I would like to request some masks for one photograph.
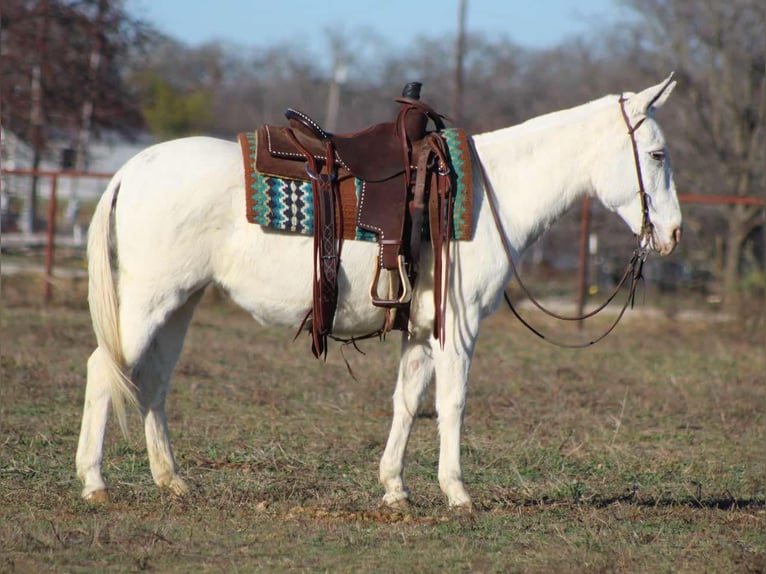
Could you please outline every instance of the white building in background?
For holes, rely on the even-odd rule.
[[[6,230],[13,229],[25,219],[19,216],[28,209],[26,205],[32,177],[13,175],[8,171],[32,169],[33,160],[33,148],[14,134],[0,126],[0,209],[1,215],[0,228]],[[140,134],[131,139],[115,132],[103,132],[98,139],[92,138],[88,151],[85,172],[113,174],[131,157],[154,142],[148,134]],[[67,223],[75,224],[81,201],[94,201],[104,191],[108,178],[88,178],[59,176],[57,187],[57,200],[61,202]],[[66,167],[73,169],[67,164],[73,155],[70,140],[53,136],[38,168],[43,171],[60,171]],[[36,197],[45,200],[50,197],[51,177],[39,177]],[[45,214],[37,213],[38,219]]]
[[[113,173],[131,157],[154,142],[148,134],[140,134],[131,140],[116,132],[103,132],[98,139],[93,138],[88,150],[86,165],[86,172]],[[13,133],[1,127],[2,141],[0,145],[0,164],[3,174],[3,190],[13,196],[19,192],[18,188],[26,183],[27,177],[9,176],[5,171],[17,169],[31,169],[33,160],[33,149]],[[106,185],[106,181],[97,179],[60,177],[57,190],[58,198],[65,200],[73,196],[82,199],[91,199],[100,195]],[[72,153],[69,141],[53,137],[40,165],[40,170],[51,171],[59,171],[63,169],[67,159]],[[41,178],[38,189],[38,196],[42,198],[50,197],[50,178]],[[11,179],[20,180],[15,182]]]

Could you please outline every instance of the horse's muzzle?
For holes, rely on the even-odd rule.
[[[653,239],[655,248],[658,253],[663,256],[670,255],[675,249],[681,239],[682,233],[680,225],[673,230],[668,241],[666,242],[661,241],[656,235]]]

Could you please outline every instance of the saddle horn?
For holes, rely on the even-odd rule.
[[[409,98],[415,100],[419,100],[422,86],[422,83],[418,82],[410,82],[405,85],[402,91],[401,97],[405,98]]]

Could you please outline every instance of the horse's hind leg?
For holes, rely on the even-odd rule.
[[[171,375],[180,355],[187,330],[195,308],[204,291],[200,291],[189,298],[187,302],[171,314],[158,331],[133,371],[133,379],[138,388],[139,400],[144,421],[147,449],[152,475],[156,484],[180,496],[188,492],[188,486],[178,474],[178,467],[173,454],[168,429],[165,406]]]
[[[396,506],[407,502],[409,495],[403,481],[404,457],[414,420],[425,391],[433,376],[434,369],[429,345],[410,341],[405,339],[403,343],[396,389],[393,398],[393,416],[391,429],[385,450],[380,463],[380,480],[385,489],[383,502],[391,506]]]
[[[188,298],[184,304],[168,314],[166,319],[153,322],[137,311],[138,306],[123,305],[123,339],[128,365],[134,365],[132,378],[139,391],[139,400],[144,420],[151,470],[156,483],[180,495],[187,490],[185,483],[178,477],[169,439],[164,405],[171,374],[180,354],[187,329],[195,307],[204,291],[200,290]],[[89,359],[82,423],[76,458],[77,474],[83,484],[82,497],[92,502],[106,502],[109,498],[107,488],[101,472],[104,440],[111,397],[110,381],[114,376],[109,360],[101,348],[97,348]],[[123,304],[130,297],[124,291]],[[168,309],[172,309],[172,303],[167,302]]]
[[[82,497],[87,500],[98,503],[108,501],[107,488],[101,473],[104,438],[111,397],[110,382],[111,373],[108,367],[108,359],[98,347],[90,356],[87,366],[87,380],[81,429],[76,457],[77,474],[83,485]]]

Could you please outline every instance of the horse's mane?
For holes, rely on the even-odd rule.
[[[554,128],[564,128],[577,123],[581,123],[583,119],[592,116],[594,112],[610,105],[616,105],[618,95],[608,95],[568,109],[555,111],[531,118],[519,124],[481,134],[482,139],[489,140],[511,136],[515,138],[521,138]]]

